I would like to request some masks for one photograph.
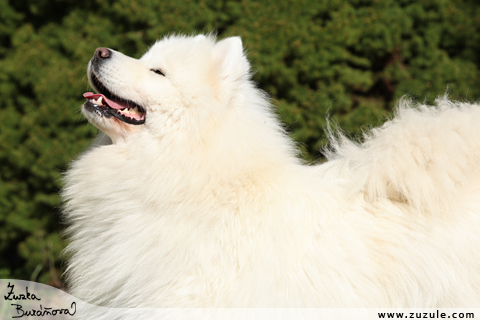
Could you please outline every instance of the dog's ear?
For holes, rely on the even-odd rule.
[[[227,81],[234,81],[243,77],[249,73],[250,65],[244,54],[243,49],[242,42],[240,37],[230,37],[216,43],[213,49],[214,63],[219,69],[221,78]]]

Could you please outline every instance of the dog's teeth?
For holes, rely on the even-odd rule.
[[[102,105],[103,105],[103,98],[104,97],[100,96],[97,101],[97,104]]]

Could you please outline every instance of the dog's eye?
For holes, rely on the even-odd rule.
[[[164,76],[165,76],[165,73],[160,69],[149,69],[152,71],[157,74]]]

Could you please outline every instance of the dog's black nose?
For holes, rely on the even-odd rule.
[[[110,57],[111,56],[111,52],[108,48],[102,47],[100,47],[96,49],[95,53],[94,58],[99,59],[106,59]]]

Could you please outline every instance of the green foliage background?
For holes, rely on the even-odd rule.
[[[320,156],[319,149],[326,144],[325,131],[327,114],[355,137],[367,125],[377,125],[384,121],[399,97],[406,94],[431,102],[449,88],[451,97],[457,99],[479,100],[480,96],[480,4],[474,0],[266,0],[259,1],[207,0],[166,1],[159,0],[34,0],[0,0],[0,278],[27,279],[60,286],[62,269],[60,254],[64,244],[60,234],[62,227],[59,218],[61,175],[71,161],[90,144],[97,131],[82,118],[79,109],[88,86],[85,75],[86,66],[96,47],[106,46],[139,58],[154,41],[169,33],[193,33],[216,31],[220,38],[240,34],[256,73],[255,78],[259,85],[271,95],[282,119],[309,161]]]

